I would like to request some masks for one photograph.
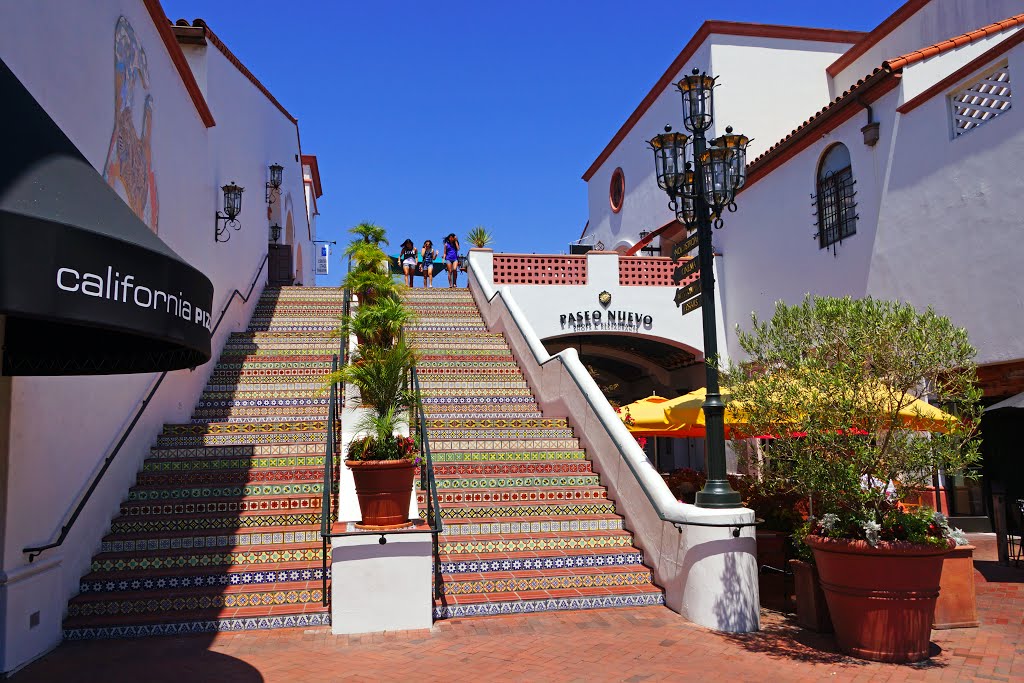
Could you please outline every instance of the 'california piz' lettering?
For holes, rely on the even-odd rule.
[[[56,284],[59,289],[66,292],[77,293],[96,298],[101,298],[126,304],[131,303],[141,308],[164,311],[181,319],[193,322],[209,330],[211,322],[210,313],[194,305],[184,297],[180,290],[177,295],[137,284],[134,275],[127,274],[122,275],[109,265],[105,276],[92,273],[82,273],[75,269],[67,267],[58,268],[56,272]]]

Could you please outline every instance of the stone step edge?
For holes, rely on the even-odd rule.
[[[435,605],[434,613],[436,619],[531,613],[550,611],[580,610],[657,605],[664,605],[664,593],[654,586],[652,591],[639,591],[618,595],[601,595],[558,598],[554,597],[529,597],[529,592],[523,592],[523,599],[516,601],[489,602],[443,605]],[[637,589],[642,587],[636,586],[631,588]]]

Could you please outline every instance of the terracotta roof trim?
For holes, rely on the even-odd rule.
[[[206,39],[215,46],[238,70],[244,76],[280,111],[293,123],[297,123],[297,119],[288,112],[285,108],[256,77],[238,58],[212,30],[202,18],[192,21],[192,27],[202,27],[205,32]],[[181,18],[175,25],[179,27],[188,27],[189,23]]]
[[[920,106],[937,95],[943,93],[961,81],[995,60],[1003,54],[1024,41],[1024,29],[996,45],[962,67],[942,79],[913,98],[896,108],[897,113],[906,114]]]
[[[316,198],[320,198],[323,194],[320,176],[318,166],[318,161],[316,156],[311,154],[302,154],[300,157],[302,165],[309,165],[310,169],[312,182],[314,189]]]
[[[872,73],[859,80],[849,89],[796,128],[791,133],[768,149],[748,164],[746,189],[796,154],[805,149],[818,138],[812,137],[812,133],[824,133],[830,131],[850,118],[860,109],[851,108],[872,102],[893,89],[898,85],[902,72],[876,68]]]
[[[199,87],[176,38],[170,29],[169,22],[158,0],[143,0],[144,5],[152,20],[173,64],[176,68],[186,90],[190,97],[203,124],[208,128],[215,126],[216,122],[202,92]]]
[[[900,7],[842,55],[834,62],[826,68],[827,75],[833,77],[849,66],[878,42],[897,28],[926,5],[931,0],[910,0]]]
[[[589,181],[618,145],[626,136],[708,37],[714,34],[838,43],[852,43],[864,37],[864,32],[779,25],[710,20],[703,23],[606,146],[582,176],[584,181]]]
[[[937,55],[1019,26],[1024,25],[1024,13],[1022,13],[988,25],[967,33],[962,34],[920,49],[883,62],[883,68],[892,71],[897,70]]]

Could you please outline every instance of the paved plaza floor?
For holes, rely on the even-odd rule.
[[[220,683],[269,681],[440,681],[485,680],[567,681],[722,680],[758,682],[840,680],[877,681],[1024,681],[1024,570],[998,566],[992,536],[972,536],[977,545],[976,570],[980,628],[932,631],[934,658],[917,666],[868,663],[839,654],[832,637],[800,630],[789,615],[764,610],[762,632],[742,635],[716,633],[688,623],[666,608],[651,607],[448,620],[429,630],[358,636],[333,636],[327,628],[300,629],[112,641],[68,642],[14,676],[13,681],[167,682],[216,681]]]

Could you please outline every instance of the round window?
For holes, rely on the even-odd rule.
[[[611,208],[613,212],[618,213],[622,207],[624,196],[625,187],[624,174],[621,167],[617,167],[612,174],[609,191],[609,199]]]

